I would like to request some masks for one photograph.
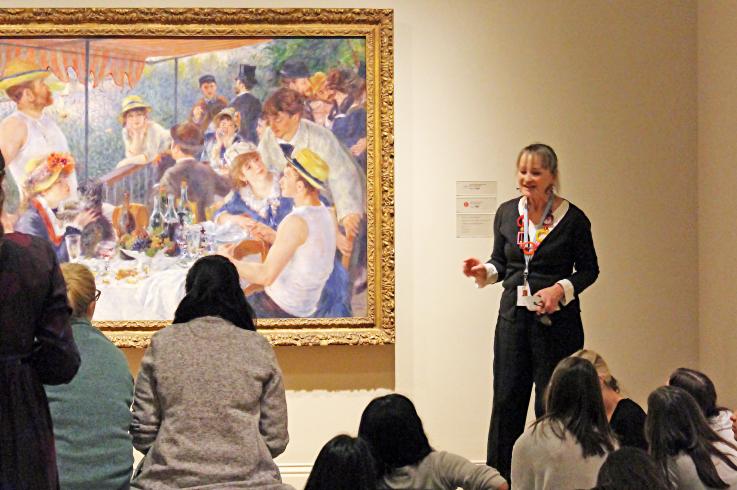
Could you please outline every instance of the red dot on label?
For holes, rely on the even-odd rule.
[[[469,207],[469,202],[464,202],[464,207]]]

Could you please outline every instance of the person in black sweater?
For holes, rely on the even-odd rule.
[[[607,417],[611,428],[617,437],[621,447],[629,446],[647,450],[648,446],[644,433],[644,427],[646,419],[646,413],[636,402],[623,396],[617,379],[613,377],[606,362],[597,352],[583,348],[575,353],[570,357],[579,357],[587,360],[593,364],[599,377],[601,390]]]
[[[558,177],[558,160],[553,148],[539,143],[525,147],[517,158],[517,180],[522,197],[500,204],[494,222],[494,243],[491,258],[485,263],[474,257],[464,260],[463,274],[474,279],[479,287],[501,281],[504,288],[494,338],[493,385],[494,397],[487,453],[487,464],[497,469],[509,480],[513,444],[524,429],[531,388],[535,384],[535,412],[538,417],[543,414],[543,395],[553,370],[560,360],[583,347],[584,336],[580,313],[579,295],[597,279],[599,270],[588,218],[579,208],[554,193]]]

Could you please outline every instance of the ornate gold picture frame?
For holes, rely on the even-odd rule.
[[[354,158],[360,181],[352,180],[349,194],[364,204],[356,220],[343,220],[339,187],[346,184],[326,178],[320,196],[323,206],[333,210],[338,234],[333,271],[323,287],[339,293],[347,309],[323,309],[334,313],[287,314],[270,318],[259,314],[258,329],[275,345],[377,344],[395,342],[393,80],[393,11],[389,9],[93,9],[0,9],[0,83],[5,91],[12,79],[40,70],[55,100],[51,116],[67,137],[80,185],[78,202],[83,202],[90,188],[83,185],[95,179],[112,228],[113,257],[100,253],[99,239],[90,246],[89,261],[102,291],[101,304],[108,297],[108,315],[96,316],[95,324],[120,347],[146,347],[154,332],[171,323],[165,315],[146,317],[148,309],[133,302],[133,294],[146,306],[171,289],[148,281],[153,266],[149,256],[171,259],[166,271],[187,267],[199,254],[220,251],[218,239],[228,234],[204,225],[219,222],[217,217],[237,189],[198,208],[192,196],[201,178],[182,179],[181,194],[178,181],[169,191],[169,205],[178,212],[182,229],[201,228],[201,237],[178,239],[155,227],[152,207],[167,206],[163,182],[167,180],[161,153],[143,152],[142,161],[131,148],[134,132],[126,133],[127,116],[137,111],[151,121],[146,128],[161,121],[161,150],[177,143],[174,127],[184,121],[199,124],[214,98],[208,98],[205,85],[212,82],[229,99],[201,125],[203,136],[202,162],[229,178],[232,173],[223,142],[221,169],[213,163],[222,138],[218,124],[232,119],[236,133],[250,125],[267,168],[279,179],[285,163],[270,166],[262,148],[270,136],[291,163],[302,158],[287,148],[268,116],[246,123],[248,116],[232,101],[249,89],[263,105],[280,90],[300,91],[311,124],[333,132],[344,150]],[[249,220],[249,239],[235,244],[265,264],[270,244]],[[12,116],[17,100],[4,92],[0,96],[0,119]],[[19,215],[30,197],[19,183],[16,192]],[[276,213],[280,204],[272,199],[261,215]],[[330,286],[338,269],[343,272],[341,289]],[[241,278],[247,295],[260,285]],[[60,223],[64,221],[64,204],[53,210]],[[70,244],[60,240],[59,248],[68,260]],[[130,291],[130,306],[124,289],[112,291],[118,282]],[[330,155],[324,154],[329,170],[337,169]],[[123,259],[131,261],[118,268],[110,264]],[[171,165],[178,166],[182,158],[172,158],[170,150]],[[271,221],[272,233],[278,233],[278,223]],[[289,85],[299,77],[303,86]],[[26,177],[18,171],[17,181]]]

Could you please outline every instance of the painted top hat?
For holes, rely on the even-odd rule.
[[[280,77],[291,79],[303,78],[307,78],[311,75],[305,63],[295,58],[290,58],[283,63],[279,73]]]
[[[255,72],[256,72],[256,66],[247,64],[240,64],[239,69],[238,76],[235,78],[248,86],[252,86],[257,84]]]

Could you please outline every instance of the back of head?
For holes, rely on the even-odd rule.
[[[374,468],[374,462],[368,444],[360,437],[356,438],[346,435],[338,435],[329,441],[321,450],[314,464],[304,490],[374,490],[376,486],[376,476]]]
[[[170,129],[170,134],[175,145],[177,145],[183,153],[190,155],[195,155],[202,151],[202,149],[204,142],[204,136],[198,127],[192,122],[187,121],[176,125]]]
[[[680,387],[689,393],[695,399],[706,418],[710,417],[717,416],[721,410],[717,406],[717,395],[713,382],[702,372],[687,368],[679,368],[671,374],[668,384],[672,386]]]
[[[243,329],[255,331],[254,316],[253,310],[247,302],[239,281],[238,273],[234,265],[225,257],[218,255],[201,257],[190,269],[187,275],[185,285],[185,296],[181,301],[175,313],[174,323],[185,323],[200,317],[209,316],[216,316],[224,319]]]
[[[616,392],[620,392],[620,388],[617,380],[612,375],[606,362],[600,354],[592,350],[586,349],[582,349],[569,356],[572,357],[577,357],[588,360],[594,367],[599,377],[603,379],[605,384],[610,388]]]
[[[72,317],[85,317],[90,304],[94,301],[96,292],[95,278],[91,271],[85,266],[81,264],[71,263],[62,263],[61,270],[66,284],[69,303],[73,310]]]
[[[599,471],[595,490],[637,490],[641,489],[656,490],[669,490],[663,471],[647,453],[640,448],[628,447],[623,447],[609,454]]]
[[[683,452],[690,456],[694,463],[700,480],[708,487],[721,488],[728,488],[718,475],[711,457],[716,456],[737,471],[737,465],[714,446],[717,441],[729,445],[711,429],[695,399],[687,392],[681,388],[673,386],[662,386],[653,391],[648,398],[648,414],[645,425],[645,434],[649,444],[651,455],[666,470],[668,458],[674,457]]]
[[[569,357],[561,360],[554,370],[546,392],[546,413],[538,422],[545,420],[553,420],[558,422],[575,436],[582,447],[584,456],[601,455],[613,449],[612,437],[606,416],[597,374],[592,364],[583,358],[575,357]]]
[[[391,394],[374,399],[370,402],[362,414],[359,429],[359,435],[369,443],[374,457],[377,463],[378,477],[382,477],[387,471],[404,466],[417,464],[432,451],[420,419],[413,404],[407,397],[397,394]]]

